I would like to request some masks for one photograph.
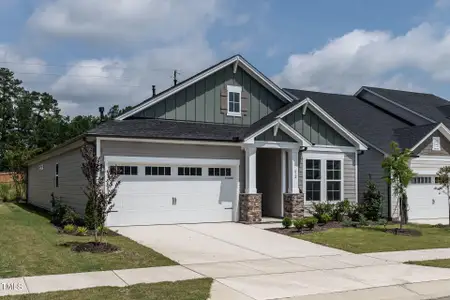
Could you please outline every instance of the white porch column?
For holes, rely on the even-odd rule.
[[[257,148],[255,147],[246,147],[245,150],[245,182],[246,186],[245,189],[245,193],[250,194],[255,194],[257,193],[256,182],[256,152]]]
[[[299,149],[290,149],[286,152],[288,152],[288,184],[288,193],[294,194],[298,194],[299,193],[298,182],[299,181],[298,176],[298,163]]]

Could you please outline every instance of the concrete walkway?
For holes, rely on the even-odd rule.
[[[450,259],[450,248],[442,248],[440,249],[435,249],[413,250],[404,251],[384,252],[371,253],[363,254],[366,256],[390,261],[395,262],[422,261],[426,260],[445,259]]]

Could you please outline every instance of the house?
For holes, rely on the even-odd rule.
[[[447,196],[436,190],[436,173],[441,166],[450,165],[450,129],[450,103],[446,100],[431,94],[409,92],[370,87],[362,87],[354,96],[285,89],[291,94],[299,98],[309,98],[319,105],[331,116],[352,132],[370,148],[358,157],[359,198],[361,198],[366,182],[370,178],[375,182],[384,197],[383,214],[387,217],[398,218],[399,212],[398,203],[394,198],[384,178],[384,172],[381,166],[381,162],[390,151],[390,141],[396,141],[401,148],[407,148],[412,151],[413,157],[410,162],[410,166],[416,175],[408,187],[409,217],[411,222],[434,223],[448,223],[448,209]]]
[[[296,95],[279,87],[242,57],[237,54],[151,97],[115,119],[104,123],[87,133],[35,158],[28,164],[28,198],[30,203],[48,209],[51,192],[83,214],[86,200],[81,187],[86,183],[80,168],[82,161],[79,148],[85,143],[90,143],[107,167],[117,167],[121,174],[121,184],[116,197],[114,210],[108,217],[107,226],[116,226],[231,221],[258,222],[264,216],[279,217],[283,216],[298,217],[303,215],[306,207],[315,201],[336,201],[347,199],[353,202],[358,201],[358,161],[368,149],[366,143],[313,99]]]

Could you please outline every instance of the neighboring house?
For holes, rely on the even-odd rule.
[[[346,198],[353,202],[358,201],[358,161],[367,149],[366,144],[312,98],[299,97],[280,88],[240,56],[233,56],[152,97],[111,121],[106,122],[85,134],[35,158],[28,165],[28,200],[35,205],[49,209],[51,192],[83,214],[86,200],[81,187],[86,183],[80,168],[82,161],[79,148],[86,142],[90,143],[108,167],[117,167],[122,175],[114,209],[106,222],[110,226],[236,221],[257,222],[264,216],[280,217],[285,216],[298,217],[304,215],[305,207],[314,201],[338,201]]]
[[[409,217],[412,222],[437,223],[448,223],[448,206],[446,196],[436,191],[435,174],[442,165],[450,165],[450,132],[447,127],[450,123],[450,103],[446,100],[431,94],[418,93],[385,89],[369,87],[362,87],[354,96],[323,93],[286,89],[286,91],[300,98],[308,97],[323,108],[335,119],[350,130],[368,146],[369,150],[358,157],[359,195],[360,200],[365,188],[366,182],[370,177],[378,186],[384,197],[383,214],[389,217],[398,218],[399,210],[397,201],[393,200],[389,187],[383,178],[385,174],[381,166],[381,162],[390,151],[390,141],[396,141],[401,148],[407,148],[412,150],[413,154],[410,165],[416,176],[408,186]]]

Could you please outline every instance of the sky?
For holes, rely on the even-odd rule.
[[[0,0],[0,67],[10,68],[28,89],[51,93],[58,100],[63,113],[73,116],[79,114],[98,114],[98,106],[110,107],[115,104],[122,106],[134,105],[149,97],[153,83],[159,92],[172,85],[172,71],[176,70],[180,81],[219,61],[236,54],[241,54],[252,64],[282,87],[350,94],[355,93],[362,85],[366,85],[432,93],[450,100],[450,0],[262,0]]]

